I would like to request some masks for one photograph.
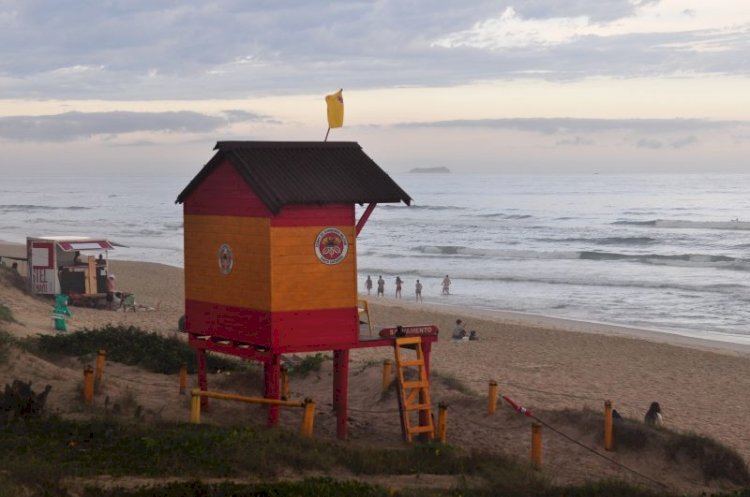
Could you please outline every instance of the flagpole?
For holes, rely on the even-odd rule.
[[[327,139],[331,128],[329,127],[326,133],[324,140],[324,142],[327,142]]]

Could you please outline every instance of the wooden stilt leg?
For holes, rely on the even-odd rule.
[[[279,399],[280,362],[280,354],[272,354],[269,361],[264,363],[264,397],[275,399]],[[268,406],[268,426],[274,426],[278,425],[279,419],[279,406],[275,405]]]
[[[431,343],[422,341],[421,345],[423,354],[424,364],[428,379],[429,379],[430,375],[430,363]]]
[[[207,381],[206,362],[205,349],[196,349],[197,357],[197,361],[198,385],[199,389],[204,391],[208,390]],[[208,408],[208,398],[204,396],[201,396],[201,405],[202,409],[207,410]]]
[[[337,416],[337,435],[339,439],[346,440],[347,436],[348,398],[349,349],[334,350],[334,365],[333,403]]]

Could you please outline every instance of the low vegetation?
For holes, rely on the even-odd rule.
[[[455,477],[455,487],[442,489],[403,489],[396,494],[404,497],[441,496],[459,497],[524,496],[552,497],[561,495],[642,497],[669,496],[668,492],[657,492],[615,481],[563,487],[552,484],[527,466],[502,455],[465,451],[437,443],[418,444],[407,448],[366,447],[304,438],[283,430],[238,426],[218,426],[177,423],[128,423],[116,417],[106,415],[83,421],[43,415],[45,393],[33,392],[30,384],[15,381],[6,387],[14,392],[12,398],[22,399],[13,405],[34,405],[33,415],[10,417],[0,428],[0,495],[71,495],[66,486],[71,477],[86,478],[104,474],[119,477],[157,478],[190,476],[186,481],[132,489],[111,489],[87,488],[83,495],[134,497],[150,495],[177,496],[274,495],[280,497],[306,495],[338,496],[353,495],[376,496],[396,495],[389,488],[350,480],[310,479],[288,482],[246,484],[228,483],[204,483],[195,480],[213,478],[273,480],[291,474],[328,474],[343,473],[362,478],[382,476],[378,481],[387,481],[390,475],[450,475]],[[674,435],[664,430],[647,429],[656,437],[672,437],[674,444],[667,446],[675,459],[705,459],[708,467],[737,464],[719,444],[703,437]],[[575,416],[592,426],[602,426],[601,415],[592,411],[564,411],[557,416]],[[738,491],[725,497],[750,497],[747,492]],[[724,473],[715,473],[712,478],[731,478]],[[636,423],[625,419],[623,426]]]
[[[0,304],[0,321],[11,322],[15,322],[11,309],[9,308],[5,305],[1,303]]]
[[[177,374],[184,363],[187,367],[189,373],[194,373],[196,368],[195,351],[183,340],[175,336],[164,336],[154,332],[148,332],[134,326],[108,325],[102,328],[81,330],[70,334],[40,335],[34,338],[32,348],[47,356],[62,355],[93,359],[100,349],[106,350],[108,360],[139,367],[152,372],[166,374]],[[220,357],[207,352],[207,366],[209,370],[235,371],[244,367],[241,361]]]
[[[233,478],[254,475],[267,480],[284,474],[344,470],[354,475],[390,475],[437,474],[458,476],[456,488],[441,492],[421,490],[402,491],[399,495],[408,496],[444,495],[472,497],[501,495],[508,496],[559,496],[563,492],[526,467],[518,465],[506,457],[481,453],[465,453],[452,447],[435,444],[418,445],[403,449],[356,447],[345,444],[307,439],[279,430],[168,423],[153,425],[119,423],[111,418],[84,422],[67,420],[52,416],[44,420],[29,419],[22,423],[13,423],[0,429],[0,474],[4,475],[6,489],[31,486],[39,490],[38,495],[64,495],[64,479],[73,476],[84,478],[104,474],[118,476],[161,477],[190,475],[191,479],[218,477]],[[373,495],[392,495],[385,488],[356,482],[317,479],[288,483],[239,485],[186,482],[134,490],[87,490],[86,495],[120,496],[163,495],[199,496],[220,495]],[[617,483],[602,483],[597,486],[567,488],[563,494],[584,496],[605,495],[654,496],[651,492]],[[471,476],[484,483],[475,488],[459,482]]]
[[[10,267],[4,265],[0,265],[0,284],[13,287],[27,293],[27,287],[26,282],[23,278],[18,272],[18,271]]]
[[[12,335],[5,331],[0,328],[0,365],[5,364],[8,359],[11,347],[15,340]]]
[[[42,393],[37,393],[33,390],[31,382],[24,382],[16,379],[10,384],[6,384],[4,392],[0,397],[0,426],[5,426],[18,420],[22,420],[26,421],[32,419],[40,418],[44,412],[47,396],[51,390],[51,386],[47,385]]]
[[[713,439],[695,434],[688,433],[674,435],[667,441],[665,446],[668,456],[675,461],[693,460],[698,462],[706,482],[718,479],[725,479],[735,484],[750,485],[750,473],[747,465],[740,455],[735,451],[722,445]]]
[[[442,372],[436,372],[432,372],[432,377],[441,381],[442,381],[446,388],[453,390],[468,396],[476,397],[477,393],[470,388],[466,383],[453,374]]]
[[[303,378],[307,376],[311,373],[319,373],[323,364],[327,358],[321,353],[315,353],[317,354],[307,356],[297,363],[293,363],[288,366],[289,374],[298,377]]]
[[[256,497],[267,496],[290,497],[305,496],[328,497],[392,497],[390,493],[385,488],[354,481],[339,481],[327,478],[288,482],[255,484],[242,484],[232,483],[208,484],[198,481],[178,482],[160,486],[149,486],[134,490],[128,490],[120,488],[105,490],[94,488],[88,488],[83,497],[152,497],[156,495],[163,497],[184,497],[188,496],[205,497]]]
[[[691,462],[699,466],[706,484],[719,479],[739,485],[750,485],[750,472],[747,464],[736,451],[710,438],[690,433],[681,433],[665,428],[650,427],[639,420],[619,419],[613,425],[613,432],[616,448],[625,451],[640,451],[650,447],[663,449],[667,458],[681,463]],[[603,442],[603,414],[586,408],[585,410],[562,410],[556,415],[572,424],[576,424],[586,432],[595,433],[599,440]]]

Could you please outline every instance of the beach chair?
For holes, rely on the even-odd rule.
[[[122,299],[121,305],[123,312],[127,312],[128,308],[135,312],[137,311],[135,300],[135,294],[130,294],[126,296]]]

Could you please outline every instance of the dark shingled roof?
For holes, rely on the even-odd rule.
[[[411,199],[376,163],[365,154],[357,142],[274,142],[226,141],[217,143],[215,147],[218,151],[178,196],[176,203],[183,203],[193,190],[220,164],[227,158],[255,193],[275,215],[282,207],[292,204],[373,203],[410,203]]]

